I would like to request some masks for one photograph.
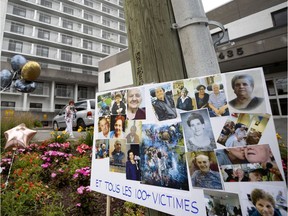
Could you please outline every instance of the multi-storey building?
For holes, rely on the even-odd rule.
[[[1,69],[11,69],[10,58],[17,54],[23,55],[28,60],[37,61],[42,66],[41,74],[37,81],[37,87],[35,91],[31,93],[23,93],[19,92],[14,89],[13,82],[10,88],[1,93],[1,109],[12,109],[18,111],[30,111],[38,113],[39,118],[47,123],[52,117],[57,112],[71,99],[78,100],[95,98],[95,94],[98,88],[98,61],[111,54],[117,53],[127,47],[127,39],[123,7],[123,0],[1,0],[1,27],[0,45],[2,45],[1,52]]]
[[[214,20],[224,24],[225,32],[223,39],[223,32],[216,28],[211,29],[212,40],[216,42],[218,39],[222,38],[215,48],[221,72],[223,73],[233,71],[258,67],[262,67],[264,72],[268,92],[273,116],[277,132],[281,133],[287,139],[287,89],[287,2],[284,0],[256,0],[258,2],[246,0],[233,0],[222,6],[206,13],[209,20]],[[99,66],[100,70],[99,75],[99,90],[101,91],[133,85],[132,74],[129,58],[128,49],[122,52],[101,60]],[[113,78],[118,77],[120,73],[122,77],[129,77],[124,80]]]

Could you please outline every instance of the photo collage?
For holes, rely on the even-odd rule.
[[[220,215],[224,212],[232,212],[228,215],[257,215],[257,199],[252,197],[262,196],[259,201],[271,196],[274,200],[273,209],[282,215],[287,214],[287,193],[284,188],[278,188],[262,195],[262,184],[276,182],[285,182],[285,178],[281,170],[282,166],[276,159],[272,149],[278,147],[266,141],[261,143],[261,138],[269,133],[266,129],[272,117],[269,113],[269,103],[265,103],[265,86],[262,69],[257,68],[249,70],[211,76],[201,77],[135,87],[96,94],[97,104],[96,137],[94,145],[94,160],[109,159],[109,172],[123,173],[127,180],[138,181],[142,184],[187,191],[194,189],[203,189],[207,215]],[[240,195],[225,191],[228,184],[243,183],[251,188],[247,193],[244,200],[246,204],[239,201]],[[282,192],[281,203],[277,201],[276,196]]]

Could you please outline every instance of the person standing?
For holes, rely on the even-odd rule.
[[[69,134],[71,138],[75,138],[73,134],[73,120],[75,116],[76,112],[75,106],[74,105],[74,101],[72,100],[70,100],[68,105],[65,109],[65,117],[66,127],[65,131]]]

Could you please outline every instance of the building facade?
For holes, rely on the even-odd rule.
[[[11,70],[10,59],[17,54],[24,56],[28,61],[31,60],[38,62],[41,66],[41,76],[36,80],[37,86],[35,91],[31,93],[22,93],[15,90],[13,84],[8,89],[1,93],[1,110],[11,109],[17,111],[29,111],[37,113],[41,121],[47,124],[58,111],[71,99],[77,101],[85,99],[95,98],[96,91],[98,90],[98,62],[103,58],[127,48],[127,38],[123,7],[123,0],[5,0],[1,2],[1,69],[7,69]]]
[[[216,44],[215,49],[219,64],[222,73],[258,67],[263,67],[273,116],[277,132],[287,138],[287,37],[287,2],[283,0],[277,0],[273,1],[267,0],[258,0],[256,5],[255,1],[243,0],[234,0],[226,4],[207,13],[206,14],[209,20],[214,20],[223,24],[225,28],[225,34],[217,28],[210,28],[213,41],[221,40]],[[102,91],[110,89],[117,85],[119,87],[120,80],[106,79],[108,75],[112,77],[119,72],[124,77],[129,77],[132,73],[131,69],[121,71],[116,66],[125,62],[130,62],[129,55],[124,61],[123,55],[119,53],[105,59],[99,62],[99,90]],[[122,79],[122,87],[133,85],[133,81]],[[123,53],[128,52],[124,50]]]

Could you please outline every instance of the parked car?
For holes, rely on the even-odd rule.
[[[83,128],[94,125],[95,105],[95,99],[86,99],[88,100],[84,100],[76,102],[75,103],[75,109],[77,110],[76,114],[76,118],[73,121],[73,129],[78,129],[80,125]],[[54,131],[55,130],[59,130],[64,129],[66,128],[65,117],[65,109],[68,105],[68,104],[63,108],[62,108],[60,112],[54,117],[52,121]]]

